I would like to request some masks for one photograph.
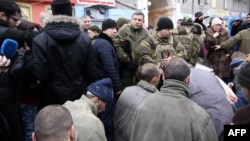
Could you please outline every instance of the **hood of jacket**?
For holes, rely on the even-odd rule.
[[[45,26],[45,32],[52,38],[57,41],[66,42],[70,42],[75,40],[79,35],[81,31],[80,20],[76,19],[78,18],[67,16],[61,15],[57,15],[55,16],[51,16],[47,18],[44,22]]]

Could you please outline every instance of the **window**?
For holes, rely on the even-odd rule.
[[[187,0],[182,0],[182,3],[187,3]]]

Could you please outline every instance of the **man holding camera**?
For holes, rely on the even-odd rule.
[[[202,25],[204,31],[208,30],[207,29],[206,25],[204,25],[203,20],[207,18],[209,18],[209,16],[205,15],[201,12],[200,11],[195,13],[195,18],[194,23],[198,23],[198,24]]]

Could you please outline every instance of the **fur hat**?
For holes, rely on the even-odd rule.
[[[163,17],[161,18],[160,18],[157,24],[157,29],[155,30],[159,31],[165,29],[173,29],[174,25],[173,27],[173,23],[171,19],[167,17]]]
[[[223,21],[219,18],[216,17],[212,19],[211,23],[211,27],[218,24],[222,25],[222,23]]]
[[[200,12],[196,12],[195,14],[195,18],[198,18],[203,15],[203,13],[199,11]]]
[[[116,21],[113,20],[109,18],[107,19],[104,21],[103,20],[102,27],[102,31],[103,31],[109,28],[117,28],[117,26]]]
[[[90,84],[87,88],[87,90],[97,97],[98,97],[106,102],[111,103],[113,100],[114,95],[113,93],[113,89],[112,82],[110,78],[105,78],[103,79]]]
[[[124,24],[128,24],[129,23],[128,19],[124,18],[125,17],[120,17],[119,19],[118,17],[117,24],[118,29],[119,28],[123,26]]]
[[[51,4],[52,11],[52,15],[63,15],[72,16],[72,9],[71,2],[68,0],[53,0]]]
[[[249,89],[250,89],[250,72],[249,74],[250,70],[250,62],[244,62],[246,63],[242,63],[239,67],[239,68],[236,73],[237,77],[238,75],[238,80],[239,84],[243,87],[245,87]]]

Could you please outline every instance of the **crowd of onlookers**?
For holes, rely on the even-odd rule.
[[[200,12],[196,12],[194,18],[186,17],[178,20],[175,26],[172,20],[166,16],[158,19],[156,27],[150,26],[145,27],[144,15],[141,11],[133,13],[130,19],[121,17],[115,21],[109,18],[103,21],[101,26],[93,25],[89,16],[85,15],[78,19],[72,15],[72,7],[69,0],[52,0],[51,5],[51,11],[44,11],[40,13],[41,25],[21,19],[21,11],[17,4],[10,0],[0,0],[0,41],[1,45],[0,64],[0,140],[5,141],[74,141],[131,141],[174,140],[178,141],[185,140],[192,141],[205,140],[209,141],[224,140],[224,125],[235,124],[249,124],[250,76],[250,47],[250,12],[246,17],[246,21],[236,17],[231,18],[226,28],[224,19],[217,17],[210,17]],[[210,18],[209,26],[203,23],[205,18]],[[14,48],[13,41],[18,45],[17,49]]]

